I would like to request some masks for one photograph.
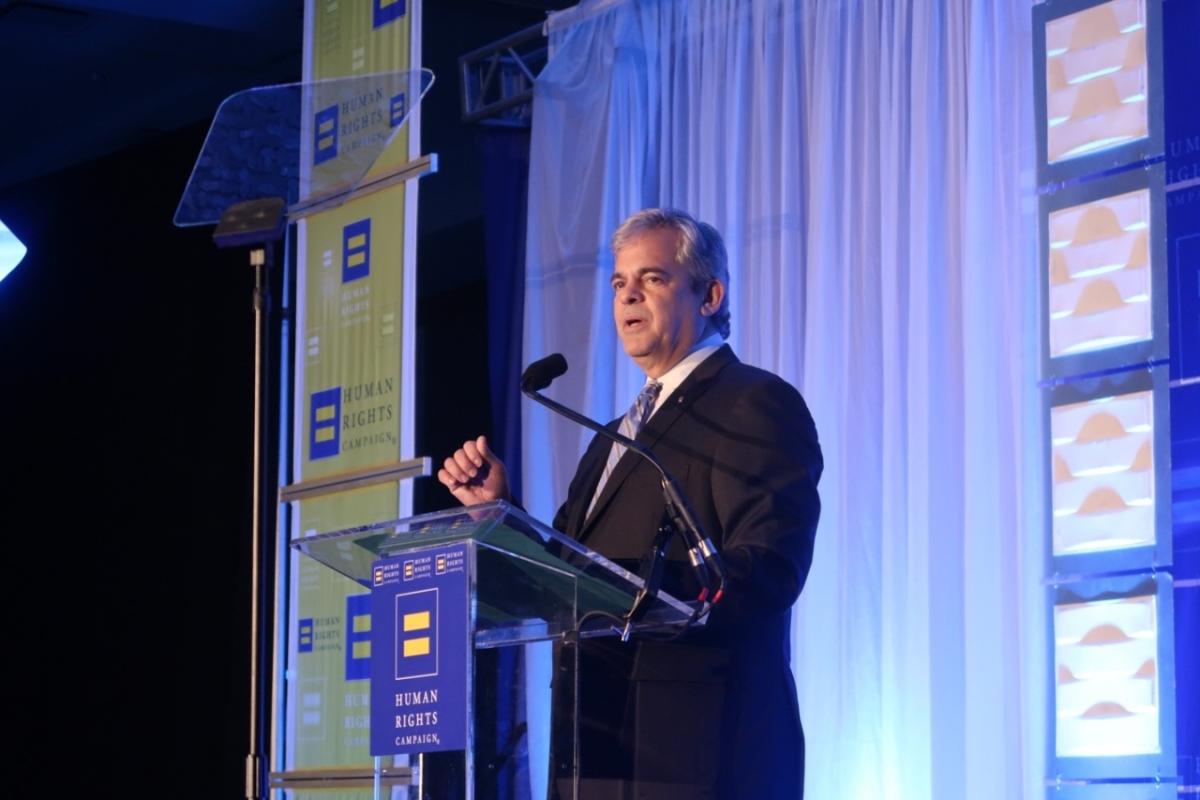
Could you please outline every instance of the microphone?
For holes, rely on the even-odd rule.
[[[523,374],[521,380],[521,390],[526,393],[539,391],[548,387],[552,381],[565,373],[568,367],[565,357],[560,353],[556,353],[529,364]]]
[[[567,407],[540,394],[540,390],[548,387],[552,381],[566,372],[568,367],[565,357],[560,352],[531,363],[522,376],[521,385],[523,393],[532,399],[584,427],[588,428],[636,453],[649,462],[660,474],[666,508],[669,518],[687,541],[689,560],[703,589],[699,599],[715,605],[723,596],[725,571],[718,552],[701,527],[677,482],[649,448]]]

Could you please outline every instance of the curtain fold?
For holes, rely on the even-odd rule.
[[[807,793],[809,797],[1002,798],[1036,795],[1041,784],[1046,674],[1041,566],[1040,414],[1036,384],[1036,277],[1029,11],[1027,2],[910,0],[602,0],[550,21],[552,56],[535,86],[526,271],[525,361],[561,350],[573,367],[551,390],[562,401],[605,421],[627,406],[643,379],[620,350],[611,320],[609,234],[629,212],[648,206],[680,206],[723,232],[730,254],[734,349],[742,359],[776,372],[802,390],[816,420],[827,464],[820,488],[823,508],[812,571],[794,616],[793,660],[808,743]],[[588,439],[586,433],[525,403],[522,414],[526,506],[550,519]]]

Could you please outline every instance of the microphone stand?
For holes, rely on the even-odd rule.
[[[643,618],[649,607],[649,601],[660,588],[667,550],[672,536],[676,533],[673,523],[664,519],[657,532],[649,554],[650,558],[643,567],[642,572],[643,586],[638,592],[625,618],[626,623],[621,636],[622,641],[628,641],[632,631],[632,626]]]

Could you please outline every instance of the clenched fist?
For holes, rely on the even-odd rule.
[[[502,461],[493,454],[488,447],[486,437],[481,435],[476,439],[467,441],[446,460],[436,476],[463,505],[472,505],[497,500],[510,500],[510,493],[506,469]]]

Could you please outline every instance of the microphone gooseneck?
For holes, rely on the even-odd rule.
[[[717,603],[723,595],[725,580],[725,570],[719,554],[711,541],[703,531],[678,483],[649,448],[563,405],[540,394],[540,390],[548,387],[552,381],[567,371],[567,362],[562,354],[556,353],[530,364],[522,376],[521,387],[524,394],[555,412],[631,450],[649,462],[660,474],[667,514],[670,520],[685,538],[690,562],[703,589],[699,599],[709,605]]]

